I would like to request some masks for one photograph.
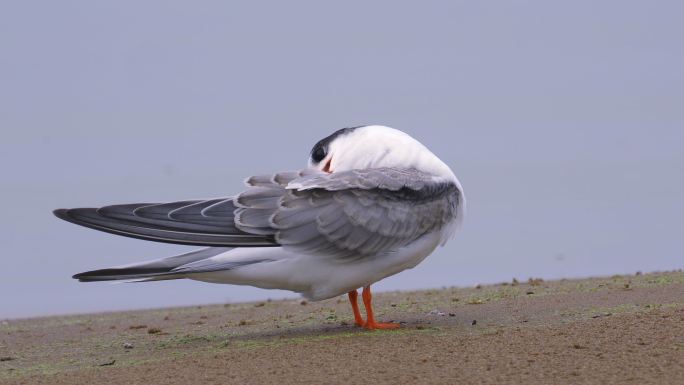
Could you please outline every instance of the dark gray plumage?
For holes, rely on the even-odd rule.
[[[295,178],[291,175],[271,177],[272,183],[268,185],[266,177],[256,178],[253,187],[235,197],[237,227],[246,232],[255,232],[273,235],[277,243],[290,250],[343,260],[391,252],[408,244],[425,234],[441,227],[452,219],[457,211],[460,193],[456,185],[412,169],[380,168],[376,169],[348,171],[330,174],[322,173],[311,173]]]

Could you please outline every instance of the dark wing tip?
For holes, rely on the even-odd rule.
[[[92,275],[98,271],[86,271],[88,272],[83,272],[73,275],[72,278],[77,280],[80,282],[90,282],[106,280],[107,279],[98,279]]]
[[[79,280],[81,282],[85,282],[92,281],[94,277],[98,276],[99,274],[97,273],[101,273],[105,270],[112,270],[110,269],[99,269],[97,270],[86,271],[84,272],[78,273],[73,275],[72,278],[75,279]]]
[[[79,273],[72,276],[73,279],[79,279],[77,280],[81,281],[81,277],[82,277],[86,274],[88,273],[84,272],[83,273]]]
[[[96,213],[97,209],[91,208],[76,208],[72,209],[57,209],[52,212],[58,218],[71,223],[87,227],[98,229],[91,224],[87,219],[83,218],[83,214],[91,214]]]
[[[144,278],[169,272],[170,268],[145,269],[137,268],[105,268],[103,269],[93,270],[80,273],[73,275],[72,278],[84,282],[111,281],[115,280]]]
[[[53,214],[58,218],[62,219],[63,220],[68,220],[68,209],[55,209],[57,210],[53,210]]]

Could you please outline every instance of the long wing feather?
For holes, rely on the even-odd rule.
[[[117,205],[95,208],[60,209],[53,211],[55,215],[64,220],[87,227],[123,236],[168,243],[207,246],[239,246],[243,247],[258,246],[277,246],[273,236],[267,235],[251,234],[238,229],[235,225],[233,212],[235,208],[230,197],[200,201],[186,201],[157,204],[133,204]]]

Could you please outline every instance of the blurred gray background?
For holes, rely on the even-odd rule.
[[[185,252],[191,248],[122,238],[71,225],[51,216],[54,208],[231,195],[241,189],[244,176],[303,167],[313,142],[341,127],[377,123],[404,130],[424,143],[453,168],[465,187],[469,208],[465,224],[455,239],[416,268],[377,283],[377,290],[431,288],[541,277],[549,279],[684,268],[684,74],[684,4],[680,1],[509,1],[380,2],[66,1],[8,1],[0,3],[0,192],[2,199],[0,293],[0,318],[276,298],[292,293],[179,281],[142,284],[79,284],[69,277],[76,272]]]

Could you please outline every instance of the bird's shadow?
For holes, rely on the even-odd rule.
[[[461,324],[464,326],[471,321],[461,317],[450,317],[437,319],[415,315],[392,321],[400,324],[400,328],[389,330],[368,330],[353,324],[326,324],[302,325],[285,328],[270,328],[266,330],[252,330],[241,333],[229,333],[224,335],[226,346],[233,344],[258,344],[259,342],[268,343],[297,340],[303,341],[312,340],[320,340],[343,337],[368,336],[379,333],[395,333],[402,334],[415,331],[435,331],[444,326],[453,326]]]

